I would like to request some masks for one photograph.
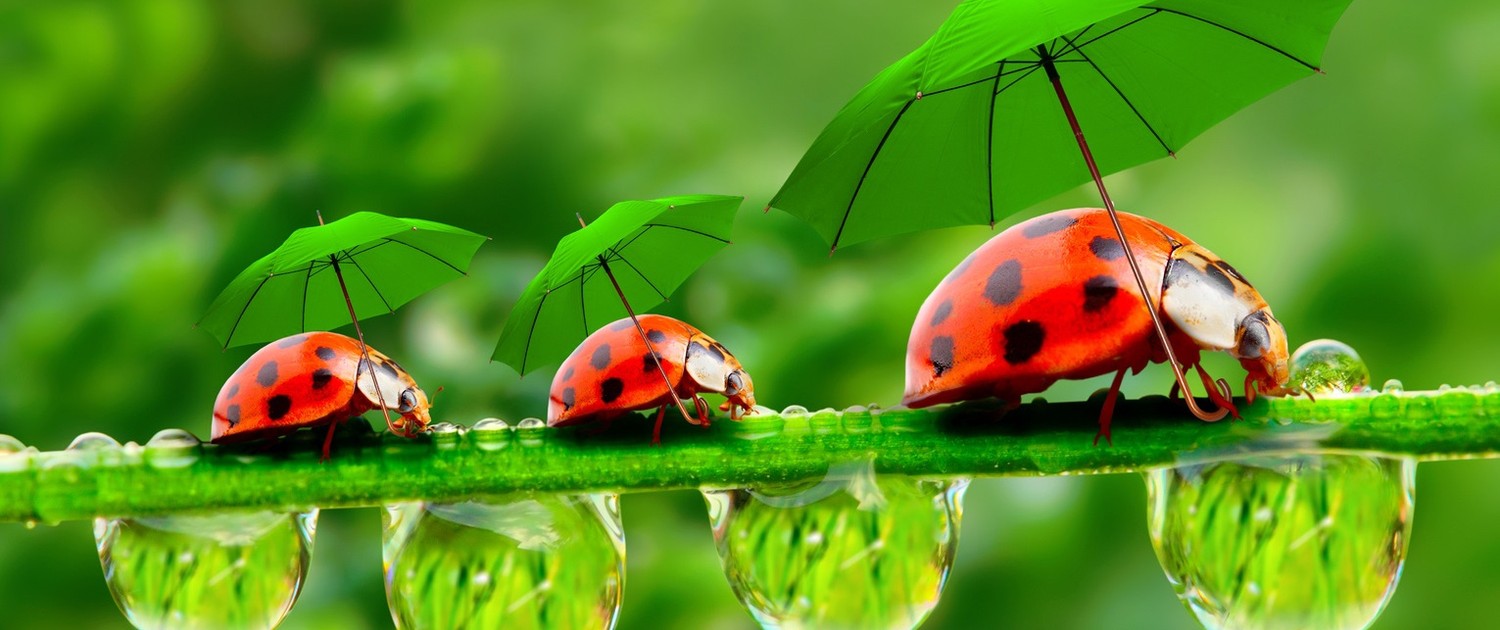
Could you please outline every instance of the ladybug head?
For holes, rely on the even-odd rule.
[[[394,420],[392,430],[405,437],[413,437],[417,434],[425,431],[430,421],[429,409],[431,404],[429,399],[423,390],[412,383],[410,387],[403,389],[398,396],[395,410],[401,414],[399,419]]]
[[[1247,395],[1254,396],[1249,391],[1253,384],[1261,394],[1277,396],[1294,395],[1300,393],[1297,388],[1288,386],[1289,376],[1289,357],[1284,327],[1273,316],[1268,308],[1262,308],[1243,318],[1236,329],[1236,345],[1230,352],[1238,359],[1247,371],[1246,385]]]
[[[730,411],[731,418],[737,418],[744,414],[736,412],[740,410],[752,411],[756,404],[753,388],[753,383],[748,373],[739,368],[727,374],[724,394],[727,400],[720,409]]]

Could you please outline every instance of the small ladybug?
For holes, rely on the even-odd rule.
[[[904,405],[915,407],[994,396],[1014,407],[1022,394],[1041,392],[1060,379],[1080,379],[1116,373],[1101,414],[1099,436],[1109,439],[1113,405],[1126,370],[1138,373],[1149,362],[1167,361],[1114,229],[1104,209],[1075,209],[1051,213],[1020,223],[995,236],[966,258],[938,286],[921,306],[908,343]],[[1185,367],[1195,367],[1216,404],[1239,415],[1199,364],[1200,349],[1228,351],[1248,370],[1245,382],[1247,400],[1256,394],[1285,395],[1301,393],[1288,386],[1288,356],[1285,332],[1260,294],[1232,266],[1178,232],[1141,216],[1117,213],[1175,351]]]
[[[652,443],[658,445],[664,413],[675,401],[662,377],[662,368],[675,387],[676,398],[693,400],[698,415],[688,421],[703,426],[709,426],[708,406],[699,393],[712,392],[727,397],[719,409],[729,411],[731,419],[739,420],[741,410],[753,409],[755,402],[752,380],[735,357],[723,345],[687,323],[666,316],[647,314],[638,316],[639,324],[657,353],[649,353],[634,322],[628,317],[604,326],[584,340],[560,367],[551,385],[547,426],[558,427],[592,421],[607,421],[627,412],[658,407]]]
[[[271,343],[254,353],[224,384],[214,404],[211,442],[222,444],[274,437],[302,428],[330,424],[321,456],[327,460],[334,430],[338,423],[379,408],[382,397],[386,408],[401,414],[389,428],[409,438],[429,425],[429,402],[425,393],[395,361],[371,347],[366,346],[376,377],[372,379],[369,364],[362,365],[360,341],[336,333],[312,332],[287,337]]]

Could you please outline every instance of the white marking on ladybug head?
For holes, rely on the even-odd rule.
[[[1259,306],[1243,300],[1239,289],[1240,283],[1212,265],[1204,256],[1194,251],[1178,251],[1169,262],[1162,294],[1162,309],[1174,324],[1202,347],[1217,350],[1230,350],[1236,346],[1240,322]]]
[[[722,394],[726,389],[726,381],[730,371],[725,361],[722,353],[713,348],[705,346],[697,341],[689,342],[685,366],[687,374],[696,385],[703,390]]]

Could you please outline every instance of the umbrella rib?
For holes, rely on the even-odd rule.
[[[1140,121],[1169,155],[1175,154],[1174,150],[1166,144],[1160,135],[1120,88],[1109,78],[1089,56],[1076,46],[1072,40],[1065,38],[1076,52],[1084,58],[1093,69],[1117,94],[1133,112]]]
[[[665,301],[669,301],[668,296],[662,293],[647,276],[643,273],[632,263],[621,254],[617,252],[614,252],[616,258],[623,262],[629,267],[649,286]]]
[[[986,165],[988,188],[988,206],[990,227],[994,228],[995,220],[994,202],[995,180],[993,165],[995,105],[998,95],[998,89],[992,90],[989,109],[991,114],[987,117]],[[1006,60],[1002,59],[998,64],[997,72],[994,78],[994,88],[998,88],[1000,79],[1004,74]]]
[[[356,260],[351,257],[349,261],[362,275],[386,307],[389,313],[394,313],[394,310],[370,277],[363,269]]]
[[[304,287],[302,303],[300,331],[306,332],[306,317],[308,292],[313,271],[316,266],[310,262],[308,265],[308,270],[307,275],[304,281]]]
[[[250,297],[246,302],[240,313],[237,317],[226,338],[223,348],[227,349],[232,341],[233,336],[242,320],[245,313],[257,294],[266,283],[268,281],[275,276],[273,274],[265,277],[257,286]]]
[[[551,291],[543,292],[542,297],[534,314],[532,323],[528,333],[526,343],[523,352],[523,357],[521,363],[520,373],[524,376],[526,369],[526,365],[529,355],[529,351],[539,317],[546,300],[550,295]]]
[[[830,254],[836,249],[853,207],[862,186],[886,142],[905,113],[916,100],[909,98],[888,127],[868,162],[852,194],[844,215],[832,243]]]
[[[929,92],[924,92],[922,96],[926,98],[945,93],[958,90],[969,87],[995,81],[999,77],[983,77],[972,81],[958,85]],[[1004,59],[1000,63],[1004,63],[1009,62],[1017,66],[1011,70],[1002,72],[997,76],[1002,77],[1021,72],[1031,69],[1031,66],[1023,65],[1014,60]]]
[[[383,240],[394,243],[400,244],[410,248],[428,256],[442,263],[461,275],[468,275],[451,263],[440,257],[409,243],[383,236]]]
[[[649,229],[658,225],[659,224],[647,224],[634,233],[627,242],[620,244],[617,241],[617,246],[610,250],[627,248],[649,231]]]
[[[585,294],[586,282],[584,275],[588,267],[580,267],[579,273],[580,299],[580,307],[582,316],[583,330],[584,338],[588,337],[591,331],[587,323],[586,292]]]
[[[729,240],[722,238],[706,232],[680,226],[668,224],[656,224],[652,223],[644,227],[661,227],[681,230],[716,240],[726,244],[730,244]]]
[[[996,91],[996,95],[1004,92],[1021,81],[1027,78],[1037,70],[1042,67],[1038,62],[1037,64],[1030,66],[1028,70],[1021,76],[1014,79],[1003,87]]]
[[[1164,10],[1160,8],[1151,7],[1151,12],[1136,18],[1126,23],[1094,37],[1080,44],[1075,44],[1075,49],[1080,49],[1142,21],[1158,14]],[[1074,41],[1082,38],[1087,29],[1074,36]]]
[[[1269,43],[1230,27],[1190,13],[1172,9],[1153,7],[1158,11],[1164,12],[1196,20],[1236,35],[1277,53],[1315,72],[1320,72],[1319,68]]]

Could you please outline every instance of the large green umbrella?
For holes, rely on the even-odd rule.
[[[392,217],[372,212],[359,212],[332,222],[295,230],[278,248],[250,265],[219,294],[197,325],[211,334],[225,347],[266,342],[309,330],[331,330],[353,322],[362,348],[365,342],[357,319],[388,313],[419,295],[450,280],[464,276],[475,252],[487,237],[441,223],[417,219]]]
[[[641,201],[627,201],[615,204],[593,222],[561,239],[551,259],[526,288],[509,316],[492,358],[511,366],[523,375],[544,365],[560,362],[599,326],[650,309],[664,301],[695,269],[729,242],[733,218],[743,198],[738,196],[692,195]],[[655,348],[637,322],[637,331],[653,353]],[[679,400],[678,405],[685,418],[689,415]],[[663,370],[662,377],[673,387]]]
[[[966,224],[988,224],[1093,178],[1112,217],[1115,212],[1101,176],[1172,154],[1204,130],[1274,90],[1317,71],[1329,33],[1350,0],[1166,0],[1142,5],[1138,0],[1084,0],[1049,2],[970,0],[961,4],[926,43],[879,74],[840,111],[804,156],[770,204],[810,222],[832,247],[910,231]],[[1186,386],[1155,311],[1148,306],[1181,387]],[[1137,271],[1143,297],[1149,295]]]

